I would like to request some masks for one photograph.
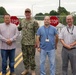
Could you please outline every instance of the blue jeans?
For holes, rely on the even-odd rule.
[[[7,50],[2,49],[1,51],[2,61],[2,74],[6,74],[7,62],[8,57],[9,59],[9,64],[11,74],[13,71],[14,73],[14,63],[15,53],[15,49]]]
[[[41,48],[40,57],[40,75],[46,75],[45,70],[45,63],[46,57],[48,54],[48,58],[50,62],[50,75],[55,75],[55,49],[48,51],[42,50]]]

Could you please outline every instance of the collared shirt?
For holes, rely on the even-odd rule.
[[[67,31],[71,34],[73,34],[74,25],[73,24],[70,28],[67,24]]]
[[[37,32],[37,36],[40,36],[40,48],[46,51],[49,51],[55,49],[55,35],[58,34],[56,28],[50,25],[47,29],[45,26],[40,27]],[[49,39],[49,42],[46,41],[46,39]]]
[[[1,45],[1,49],[6,49],[4,50],[10,49],[8,50],[16,48],[16,39],[19,33],[17,28],[16,25],[15,25],[11,23],[8,25],[5,24],[5,23],[1,23],[3,24],[0,24],[0,35]],[[6,44],[6,40],[9,39],[12,41],[12,45],[10,46]]]
[[[61,31],[61,33],[59,35],[59,39],[63,39],[65,43],[69,45],[70,44],[76,41],[76,26],[72,25],[70,29],[68,26],[63,28]]]
[[[19,27],[23,28],[22,29],[21,33],[22,31],[22,37],[21,44],[28,45],[35,45],[35,34],[37,30],[39,27],[39,26],[36,20],[35,20],[31,18],[30,20],[23,19],[21,22],[21,25]]]

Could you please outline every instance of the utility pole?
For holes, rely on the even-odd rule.
[[[59,0],[59,6],[58,8],[59,12],[59,16],[60,14],[60,10],[61,4],[61,0]]]
[[[61,5],[61,1],[59,0],[59,8]]]

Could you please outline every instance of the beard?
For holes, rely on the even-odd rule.
[[[51,24],[45,24],[45,26],[49,26]]]

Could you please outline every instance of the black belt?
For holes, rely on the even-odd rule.
[[[74,47],[68,50],[76,49],[76,47]],[[63,46],[63,48],[67,49],[69,48],[67,48]]]

